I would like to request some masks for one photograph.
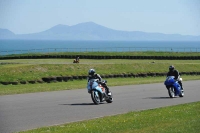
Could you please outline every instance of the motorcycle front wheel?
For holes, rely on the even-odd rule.
[[[174,87],[169,87],[168,89],[168,93],[170,97],[170,98],[174,98],[175,96],[175,92]]]
[[[96,91],[92,90],[91,95],[92,100],[94,103],[94,104],[98,105],[100,102],[100,97],[98,91]]]

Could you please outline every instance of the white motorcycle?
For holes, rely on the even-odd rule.
[[[112,103],[113,101],[113,97],[111,92],[112,91],[108,92],[108,86],[106,85],[107,81],[106,80],[99,82],[98,79],[92,79],[88,81],[87,88],[89,92],[91,95],[92,101],[95,102],[93,103],[97,105],[101,103],[102,102],[106,101],[108,103]]]

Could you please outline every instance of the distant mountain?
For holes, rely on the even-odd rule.
[[[39,32],[40,33],[24,34],[15,34],[8,30],[2,29],[0,29],[0,39],[23,39],[28,40],[26,39],[39,40],[114,40],[139,41],[165,41],[163,40],[170,41],[200,41],[200,36],[183,35],[177,34],[172,34],[154,33],[150,33],[138,31],[126,31],[114,30],[97,24],[92,22],[84,22],[86,23],[82,23],[75,25],[71,26],[65,25],[57,25],[45,31]]]
[[[9,30],[7,29],[1,29],[0,27],[0,40],[1,38],[5,39],[9,39],[16,36],[15,35],[15,34]]]

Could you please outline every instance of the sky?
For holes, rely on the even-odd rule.
[[[8,29],[16,34],[24,34],[40,32],[48,29],[56,25],[61,24],[70,26],[85,22],[93,22],[111,29],[126,31],[142,31],[152,33],[178,34],[185,35],[200,35],[200,0],[0,0],[0,28],[4,29]]]

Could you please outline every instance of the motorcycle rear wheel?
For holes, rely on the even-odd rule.
[[[106,100],[107,103],[112,103],[113,102],[113,98],[112,97],[108,99],[110,100]]]
[[[181,90],[179,97],[184,97],[184,92],[185,91]]]
[[[113,96],[111,91],[110,90],[111,96],[110,95],[108,100],[105,101],[108,103],[112,103],[113,101]]]

